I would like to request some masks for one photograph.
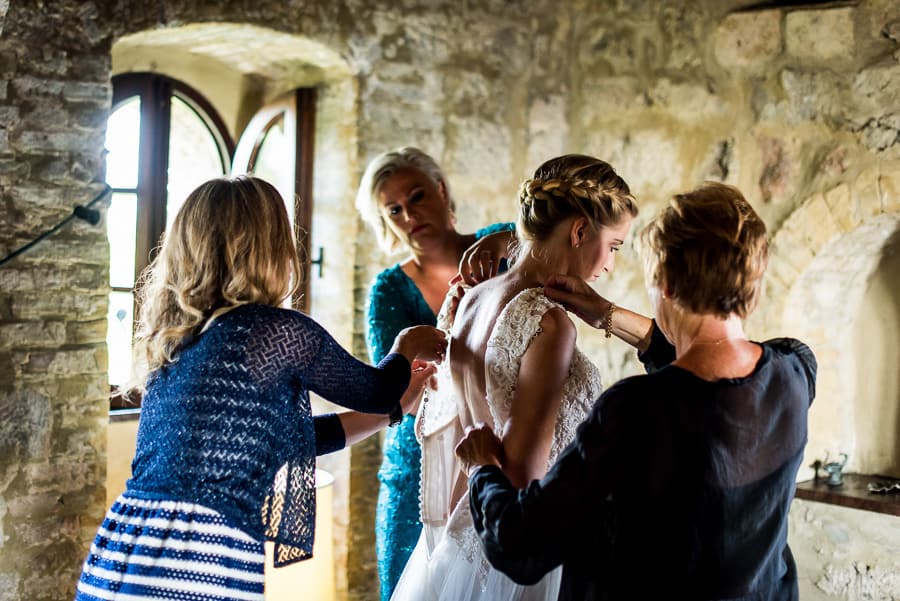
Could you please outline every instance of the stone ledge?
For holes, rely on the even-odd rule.
[[[867,485],[872,482],[900,482],[898,479],[885,476],[857,474],[844,474],[843,478],[844,484],[838,487],[828,486],[823,479],[803,481],[797,484],[795,498],[847,507],[891,515],[900,516],[900,494],[880,494],[868,492]]]

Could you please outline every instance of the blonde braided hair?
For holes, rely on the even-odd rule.
[[[595,227],[618,224],[625,216],[635,217],[639,210],[627,184],[608,163],[587,155],[565,155],[547,161],[536,170],[533,177],[524,181],[519,190],[520,211],[517,230],[521,237],[535,241],[545,240],[560,222],[574,216],[584,217]]]

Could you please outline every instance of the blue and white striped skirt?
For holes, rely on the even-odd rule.
[[[163,500],[147,500],[121,495],[111,507],[92,545],[77,586],[75,601],[134,601],[146,599],[163,599],[175,601],[263,601],[264,573],[265,557],[263,544],[233,526],[218,512],[194,503]]]

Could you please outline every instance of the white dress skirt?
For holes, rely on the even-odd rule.
[[[423,532],[404,570],[392,596],[392,601],[402,600],[512,601],[557,601],[563,568],[559,567],[547,574],[536,584],[527,586],[517,584],[502,573],[489,565],[479,547],[472,548],[453,536],[439,536],[439,542],[429,555],[427,537]],[[476,539],[468,542],[480,545]],[[468,496],[463,500],[468,504]]]
[[[111,507],[92,545],[77,586],[75,601],[135,601],[153,599],[177,601],[264,601],[264,544],[231,525],[227,519],[216,511],[197,504],[170,500],[150,500],[122,494]]]

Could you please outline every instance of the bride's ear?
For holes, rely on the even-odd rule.
[[[572,223],[570,231],[570,242],[573,248],[578,248],[587,240],[588,234],[588,224],[586,218],[580,217],[575,219]]]

